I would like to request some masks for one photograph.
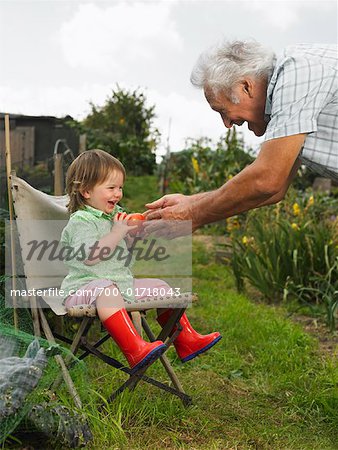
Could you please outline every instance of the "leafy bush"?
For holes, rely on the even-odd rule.
[[[252,162],[254,158],[244,150],[244,145],[242,139],[237,136],[236,129],[228,129],[227,134],[215,146],[210,139],[204,138],[197,140],[187,140],[187,148],[182,151],[171,154],[170,159],[167,163],[167,170],[169,174],[169,188],[171,192],[180,192],[186,194],[192,194],[217,188],[224,184],[229,178],[237,174],[246,166]]]
[[[52,174],[47,165],[47,163],[41,162],[36,165],[32,166],[26,166],[22,168],[17,168],[16,172],[18,176],[37,189],[51,194],[53,187],[53,178]]]
[[[203,138],[195,140],[191,139],[187,140],[187,148],[179,152],[171,153],[169,161],[163,161],[159,167],[159,171],[162,177],[166,174],[164,182],[168,192],[179,192],[188,195],[200,192],[213,190],[218,188],[248,165],[254,160],[249,151],[244,151],[244,144],[242,138],[238,136],[235,128],[228,130],[227,134],[223,137],[215,144],[211,139]],[[200,231],[203,233],[219,235],[225,233],[226,227],[224,221],[207,225]]]
[[[159,142],[159,132],[153,125],[153,120],[155,116],[154,110],[155,106],[147,107],[145,95],[137,90],[131,92],[121,89],[118,86],[107,99],[103,106],[98,106],[91,103],[91,112],[82,122],[70,121],[69,125],[76,128],[81,134],[85,133],[87,136],[87,143],[88,149],[100,148],[112,154],[119,159],[125,165],[127,172],[137,176],[147,174],[153,174],[156,167],[155,152],[157,146]]]
[[[245,280],[260,291],[269,301],[275,301],[295,299],[310,305],[322,305],[326,308],[327,320],[332,330],[335,325],[335,311],[338,306],[338,219],[336,215],[338,208],[338,203],[337,199],[318,194],[314,197],[310,192],[299,198],[295,192],[291,192],[286,201],[274,206],[252,211],[247,215],[244,226],[237,226],[230,229],[233,249],[231,263],[239,290],[244,290]]]

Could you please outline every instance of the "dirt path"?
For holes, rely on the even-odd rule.
[[[305,332],[309,333],[318,340],[319,346],[319,350],[321,354],[328,354],[332,356],[336,355],[338,358],[338,332],[330,332],[328,328],[323,319],[319,318],[315,318],[308,316],[295,314],[295,315],[290,317],[293,321],[301,325]]]

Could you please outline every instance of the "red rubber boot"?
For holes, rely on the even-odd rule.
[[[182,327],[182,330],[174,341],[173,343],[177,353],[182,362],[186,362],[194,358],[200,354],[208,350],[216,344],[222,337],[218,331],[207,335],[202,335],[196,332],[192,327],[185,313],[183,314],[179,322]],[[163,328],[173,311],[169,309],[157,317],[157,320]],[[176,329],[174,327],[173,333]]]
[[[141,368],[156,360],[166,349],[166,345],[161,341],[147,342],[142,339],[137,332],[126,310],[125,309],[121,309],[103,322],[104,326],[121,350],[126,358],[132,370],[131,373],[132,374]]]

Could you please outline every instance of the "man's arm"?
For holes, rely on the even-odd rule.
[[[264,206],[271,205],[279,202],[284,199],[286,193],[289,187],[293,180],[296,176],[298,172],[298,170],[301,165],[301,161],[297,158],[292,169],[288,178],[284,186],[277,194],[272,197],[271,197],[266,201],[258,205],[257,208]]]
[[[295,163],[304,142],[306,133],[286,137],[273,139],[264,143],[256,160],[218,189],[213,191],[190,196],[179,194],[173,194],[167,195],[156,201],[146,205],[149,209],[146,213],[148,220],[164,219],[170,221],[176,221],[183,220],[192,222],[192,231],[206,224],[218,221],[223,219],[257,207],[274,203],[279,201],[285,193],[296,168]]]
[[[218,189],[196,199],[192,198],[191,213],[193,224],[193,230],[205,224],[213,222],[265,205],[274,203],[280,200],[285,193],[289,183],[296,172],[297,165],[296,160],[301,150],[306,134],[300,134],[276,139],[263,143],[260,153],[255,161]],[[172,217],[178,219],[175,215],[174,207],[171,207]]]

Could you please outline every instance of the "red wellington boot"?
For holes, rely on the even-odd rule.
[[[194,358],[200,354],[206,351],[216,344],[222,337],[218,331],[207,335],[202,335],[196,332],[192,327],[185,313],[183,314],[179,322],[182,327],[182,330],[173,343],[177,353],[182,362],[186,362]],[[161,326],[164,326],[171,315],[173,310],[169,309],[157,317],[157,319]],[[174,327],[173,333],[176,329]]]
[[[125,309],[121,309],[103,322],[104,326],[121,350],[126,358],[132,370],[132,374],[141,368],[156,360],[166,349],[166,345],[161,341],[147,342],[142,339],[137,332],[126,310]]]

